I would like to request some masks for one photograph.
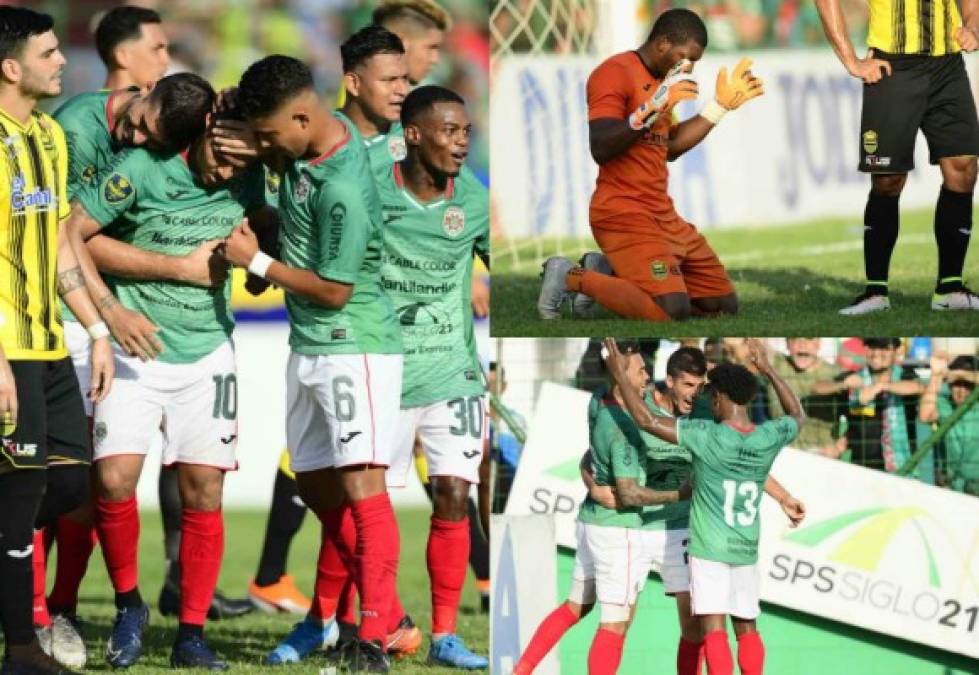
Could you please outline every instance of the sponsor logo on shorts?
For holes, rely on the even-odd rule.
[[[872,154],[876,152],[878,148],[878,135],[876,131],[872,130],[868,130],[862,134],[862,140],[863,148],[866,153]]]
[[[407,154],[405,140],[403,136],[398,136],[388,139],[388,149],[391,156],[396,162],[400,161],[406,158]]]
[[[875,155],[866,155],[865,161],[868,166],[877,167],[889,167],[891,163],[891,157],[882,157]]]
[[[340,438],[339,441],[342,444],[346,444],[353,440],[357,436],[363,433],[359,431],[352,431],[345,436]]]
[[[331,340],[345,340],[347,336],[346,329],[333,329],[331,333]]]
[[[451,206],[447,208],[443,217],[443,228],[446,234],[451,237],[456,237],[463,231],[465,224],[465,215],[462,209],[456,206]]]
[[[11,457],[31,458],[37,456],[38,444],[34,443],[18,443],[5,437],[2,442],[6,453]]]
[[[666,263],[660,260],[654,260],[650,266],[651,272],[653,279],[660,281],[666,279],[669,273],[669,269]]]
[[[310,182],[307,176],[303,174],[296,183],[293,190],[293,199],[298,204],[302,204],[308,197],[311,187]]]
[[[103,421],[99,421],[94,425],[93,432],[93,441],[95,446],[99,446],[104,441],[107,436],[107,424]]]
[[[225,445],[229,445],[237,438],[237,434],[232,434],[228,436],[220,438],[221,443]]]
[[[477,381],[478,377],[475,371],[471,370],[465,370],[464,375],[465,379],[471,381]]]
[[[478,450],[471,450],[469,451],[464,451],[463,454],[467,459],[471,459],[482,453]]]
[[[114,204],[122,201],[131,195],[133,191],[133,187],[127,178],[117,173],[115,173],[106,180],[103,191],[104,199],[108,202]]]

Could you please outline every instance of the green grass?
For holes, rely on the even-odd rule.
[[[937,254],[932,232],[932,214],[929,210],[902,214],[901,233],[892,260],[890,274],[891,311],[859,317],[841,317],[836,312],[863,290],[862,218],[828,219],[798,225],[759,229],[746,228],[707,232],[706,236],[726,266],[740,298],[740,313],[733,317],[691,319],[684,322],[656,323],[625,320],[601,309],[594,320],[571,319],[567,305],[563,320],[544,322],[536,317],[540,261],[527,254],[516,260],[505,253],[503,245],[494,249],[491,333],[496,337],[644,336],[689,337],[720,335],[778,336],[903,335],[952,336],[974,334],[979,316],[970,312],[934,312],[929,309],[937,267]],[[557,252],[576,260],[587,247],[578,240],[551,241],[542,242],[543,257]],[[965,266],[966,282],[979,283],[979,256],[974,245]]]
[[[231,672],[317,673],[327,663],[320,655],[296,666],[271,668],[261,665],[262,659],[289,630],[298,617],[291,615],[272,615],[254,612],[242,618],[207,623],[205,633],[211,647],[231,664]],[[401,509],[397,513],[401,535],[401,561],[398,584],[405,608],[427,637],[416,657],[396,663],[391,672],[409,674],[446,675],[460,671],[425,666],[430,628],[430,597],[425,555],[430,509]],[[134,675],[175,672],[169,668],[169,657],[177,623],[175,618],[162,618],[156,610],[156,598],[162,583],[164,565],[160,516],[158,512],[144,512],[141,519],[140,558],[140,589],[152,608],[151,623],[146,635],[146,651],[138,665],[125,671]],[[255,572],[264,534],[266,513],[258,511],[233,511],[226,513],[226,545],[219,586],[228,596],[243,597]],[[82,633],[89,650],[89,672],[111,671],[104,659],[104,648],[114,615],[112,592],[99,549],[94,554],[80,591],[79,614],[83,620]],[[289,572],[295,576],[298,588],[308,593],[312,588],[318,549],[319,531],[317,520],[309,515],[290,549]],[[472,650],[484,654],[488,652],[488,617],[478,613],[479,602],[470,573],[464,592],[458,622],[458,631]],[[49,590],[53,565],[49,565]]]

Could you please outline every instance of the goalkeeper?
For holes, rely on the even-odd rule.
[[[743,58],[730,75],[723,68],[718,75],[715,97],[695,117],[677,124],[672,111],[678,102],[697,98],[698,88],[691,75],[693,64],[701,58],[709,40],[704,22],[689,9],[672,9],[660,14],[646,42],[636,50],[614,55],[595,68],[587,83],[590,150],[600,169],[590,208],[592,234],[605,255],[587,254],[579,267],[566,258],[554,257],[546,260],[537,311],[542,319],[560,319],[563,300],[572,298],[576,312],[587,313],[594,300],[622,317],[659,321],[680,320],[692,315],[736,313],[738,306],[736,292],[720,260],[697,229],[677,215],[667,191],[668,175],[667,164],[700,143],[728,112],[763,93],[762,81],[750,73],[750,61]]]

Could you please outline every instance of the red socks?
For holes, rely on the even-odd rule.
[[[396,588],[391,600],[390,607],[388,611],[387,628],[388,635],[395,633],[398,629],[400,623],[406,614],[400,601],[400,598]]]
[[[718,629],[705,635],[704,649],[709,675],[733,675],[733,659],[729,645],[727,631]]]
[[[614,675],[620,665],[625,636],[599,627],[592,643],[588,658],[588,675]]]
[[[44,541],[44,529],[34,531],[33,538],[32,566],[33,570],[33,603],[32,607],[33,617],[33,625],[38,626],[49,626],[51,621],[45,597],[46,571],[46,551]]]
[[[677,671],[678,675],[701,675],[703,662],[703,642],[690,642],[681,637],[679,641],[677,656]]]
[[[137,556],[140,527],[136,499],[134,495],[128,499],[116,502],[108,501],[101,497],[96,497],[96,526],[108,573],[116,593],[124,593],[136,588],[138,576]]]
[[[432,631],[434,635],[454,633],[456,625],[456,617],[461,593],[465,579],[470,549],[469,521],[468,517],[460,521],[447,521],[432,516],[426,557],[431,583],[431,594],[433,611],[432,624]]]
[[[354,577],[360,593],[361,622],[359,632],[360,640],[386,642],[387,616],[395,592],[397,568],[400,544],[398,528],[388,494],[384,492],[374,496],[353,502],[351,508],[357,532],[357,542],[354,557]]]
[[[576,624],[579,619],[571,610],[566,603],[562,603],[542,621],[514,668],[514,673],[531,673],[568,630]]]
[[[204,624],[218,579],[224,546],[224,532],[222,511],[200,511],[184,508],[182,512],[182,520],[179,559],[181,570],[180,590],[181,594],[180,623],[200,625]]]
[[[57,548],[57,567],[54,585],[48,600],[49,606],[55,610],[68,610],[72,611],[76,608],[79,588],[88,566],[89,560],[97,540],[94,527],[81,524],[70,518],[63,516],[58,519],[56,536]]]
[[[342,591],[347,584],[349,577],[346,565],[342,559],[337,547],[335,532],[330,532],[328,526],[324,524],[322,530],[322,539],[318,562],[313,602],[310,611],[311,615],[322,620],[336,616],[338,602]],[[332,517],[333,511],[326,517],[334,521],[340,520]],[[338,524],[331,521],[331,525]]]
[[[762,675],[763,671],[765,652],[764,645],[759,632],[749,632],[738,637],[738,664],[742,675]]]
[[[358,623],[357,615],[355,611],[355,606],[357,593],[356,586],[353,582],[352,577],[348,574],[346,582],[341,592],[337,607],[337,620],[342,623],[350,624],[354,624]]]

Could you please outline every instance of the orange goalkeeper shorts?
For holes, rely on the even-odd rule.
[[[623,215],[630,222],[619,225],[616,220],[605,220],[592,228],[595,239],[618,277],[629,281],[654,297],[671,293],[685,293],[692,299],[724,296],[736,292],[721,261],[703,236],[695,227],[677,216],[669,220],[635,214]],[[649,220],[647,232],[636,233],[636,218]]]

